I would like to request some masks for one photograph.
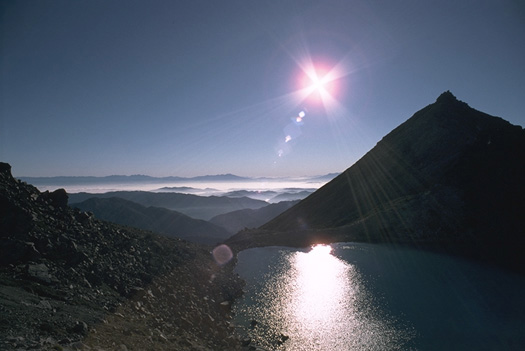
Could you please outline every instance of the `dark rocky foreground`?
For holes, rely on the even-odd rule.
[[[67,206],[67,194],[62,190],[41,193],[34,187],[13,178],[8,164],[0,162],[0,350],[241,350],[241,342],[231,321],[230,304],[242,291],[242,280],[232,273],[233,263],[220,267],[212,258],[209,248],[177,239],[163,237],[151,233],[96,220],[90,214]]]

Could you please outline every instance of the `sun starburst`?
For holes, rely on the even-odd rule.
[[[341,66],[338,64],[332,66],[324,62],[314,61],[309,57],[299,64],[301,70],[299,80],[299,90],[302,100],[311,103],[321,103],[326,110],[333,109],[333,105],[337,98],[340,88],[340,79],[348,73],[341,73]]]

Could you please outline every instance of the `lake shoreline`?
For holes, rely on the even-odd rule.
[[[349,242],[390,245],[409,248],[447,255],[494,266],[520,275],[525,276],[525,267],[517,264],[513,257],[501,257],[490,245],[477,243],[456,237],[438,238],[432,237],[394,236],[382,234],[371,235],[362,231],[358,222],[357,224],[334,228],[320,229],[310,229],[279,232],[260,229],[246,229],[236,234],[225,241],[236,253],[252,248],[274,246],[279,246],[295,248],[307,248],[317,244],[328,244]]]

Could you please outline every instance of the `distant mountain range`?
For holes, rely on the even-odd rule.
[[[92,197],[81,202],[72,204],[71,206],[94,214],[96,218],[107,221],[136,228],[148,230],[170,237],[175,237],[202,244],[215,245],[225,240],[233,234],[244,228],[256,228],[267,222],[298,202],[299,201],[284,201],[276,204],[272,204],[256,209],[242,209],[215,216],[209,221],[192,218],[182,213],[164,208],[151,206],[147,207],[131,201],[116,197]]]
[[[258,200],[245,197],[235,198],[220,196],[212,196],[206,197],[190,194],[162,192],[158,193],[143,191],[117,191],[100,194],[82,193],[69,194],[69,204],[74,205],[91,198],[110,198],[115,197],[131,201],[146,207],[160,207],[179,212],[196,219],[201,219],[208,220],[215,216],[237,210],[244,209],[257,209],[269,205],[264,201]]]
[[[253,180],[252,178],[238,176],[231,174],[223,174],[221,175],[209,175],[193,177],[179,177],[175,176],[163,177],[155,177],[144,175],[115,175],[99,177],[91,176],[67,176],[45,177],[18,177],[22,180],[35,185],[43,184],[50,185],[86,184],[97,183],[115,183],[119,184],[126,183],[140,183],[187,182],[210,182],[212,181],[225,182],[246,181]]]
[[[287,188],[279,191],[271,190],[261,191],[241,190],[237,190],[225,193],[224,196],[235,198],[242,197],[248,197],[254,199],[259,199],[265,201],[269,203],[278,203],[284,201],[290,201],[301,200],[305,198],[315,191],[315,188],[306,189],[300,188]]]
[[[339,175],[341,173],[330,173],[325,175],[313,177],[308,180],[312,181],[329,181],[333,179]]]
[[[146,175],[114,175],[98,177],[94,176],[65,176],[43,177],[17,177],[21,180],[34,185],[57,185],[86,184],[115,184],[138,183],[172,183],[195,182],[238,182],[261,181],[273,181],[285,179],[296,179],[294,178],[244,177],[231,174],[221,174],[217,175],[208,175],[192,177],[180,177],[176,176],[160,177],[154,177]],[[302,177],[311,182],[327,181],[333,179],[339,173],[331,173],[322,176]]]
[[[313,190],[303,190],[295,192],[285,192],[277,195],[268,200],[268,202],[275,203],[279,203],[283,201],[292,201],[301,200],[307,197],[315,191],[315,190],[311,189]]]
[[[435,249],[493,262],[525,272],[525,132],[522,127],[512,125],[504,120],[473,109],[447,91],[432,104],[415,113],[412,117],[388,134],[370,151],[344,172],[304,200],[256,230],[244,230],[226,241],[236,248],[271,245],[305,246],[317,242],[354,241],[400,243]]]
[[[166,236],[181,238],[190,241],[210,245],[214,245],[228,238],[231,234],[226,230],[219,226],[203,220],[195,219],[181,213],[163,208],[150,206],[146,207],[131,201],[120,198],[113,197],[111,198],[90,198],[73,206],[84,211],[92,212],[96,218],[108,221],[115,223],[152,231]]]
[[[186,186],[182,186],[178,187],[164,187],[154,190],[156,192],[170,192],[189,193],[212,192],[219,192],[219,190],[211,188],[200,189]]]
[[[264,224],[299,202],[298,200],[294,201],[284,201],[268,205],[258,209],[245,209],[234,211],[213,217],[209,222],[226,229],[230,234],[234,234],[245,228],[256,228]]]

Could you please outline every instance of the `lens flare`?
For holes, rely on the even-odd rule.
[[[222,266],[223,265],[229,262],[233,257],[233,253],[230,248],[226,245],[222,244],[213,249],[212,254],[213,257],[217,263],[218,264]]]

